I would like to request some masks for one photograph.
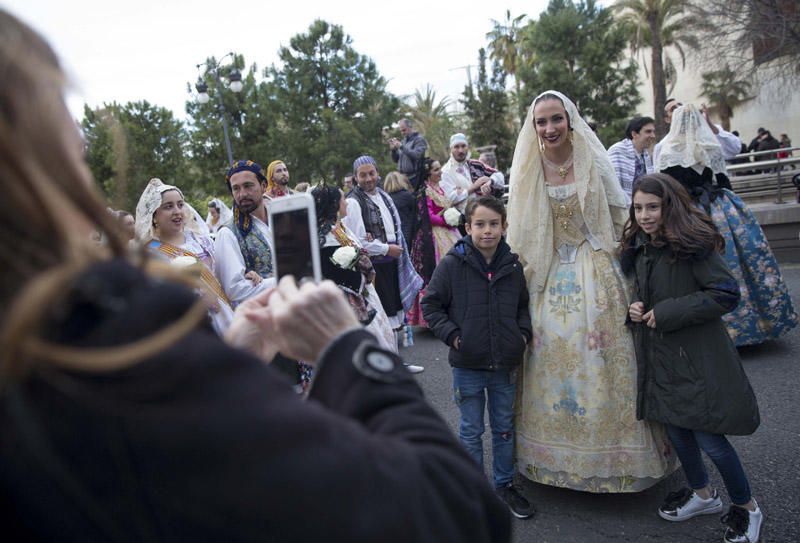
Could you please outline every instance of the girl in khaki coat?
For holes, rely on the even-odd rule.
[[[756,400],[735,348],[720,317],[736,307],[739,299],[738,285],[720,254],[725,242],[707,215],[692,204],[688,194],[681,184],[663,173],[643,176],[634,188],[630,219],[623,234],[622,268],[633,280],[636,292],[629,310],[629,321],[634,333],[638,370],[637,417],[663,423],[681,462],[690,487],[670,494],[657,513],[667,521],[683,521],[699,515],[719,513],[723,505],[716,491],[709,488],[708,475],[701,456],[701,449],[712,459],[725,483],[732,505],[722,520],[727,526],[724,541],[734,543],[756,543],[764,517],[751,493],[748,481],[737,454],[724,434],[749,435],[760,425]]]

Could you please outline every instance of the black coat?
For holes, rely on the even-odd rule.
[[[351,542],[473,541],[509,541],[509,513],[438,414],[424,400],[422,392],[396,356],[367,345],[375,341],[367,331],[354,331],[340,337],[323,355],[307,402],[301,399],[282,375],[244,352],[229,348],[209,330],[196,329],[162,352],[127,369],[96,374],[61,371],[51,367],[7,388],[0,395],[0,523],[15,541],[346,541]],[[50,336],[76,346],[114,346],[148,336],[185,313],[195,297],[183,288],[152,281],[122,262],[98,264],[74,288],[71,302],[54,310],[63,316],[52,325]],[[363,364],[370,352],[393,360],[391,371],[370,377]]]
[[[469,236],[464,236],[439,263],[434,272],[421,303],[425,320],[436,336],[451,347],[448,360],[453,367],[473,369],[495,369],[516,367],[521,361],[527,344],[533,336],[528,304],[529,295],[521,264],[504,239],[499,245],[491,267],[491,279],[487,274],[489,270],[482,255],[473,245]],[[460,337],[460,349],[456,350],[452,346],[455,337]]]
[[[640,234],[635,247],[629,250],[634,256],[622,262],[633,263],[632,273],[636,290],[634,301],[644,302],[645,311],[654,310],[656,328],[650,328],[644,323],[630,323],[633,329],[638,371],[637,418],[671,424],[678,427],[720,434],[747,435],[756,431],[760,421],[756,399],[733,343],[720,317],[736,308],[740,297],[739,286],[721,256],[716,252],[689,259],[673,260],[671,249],[651,246],[648,235]]]
[[[412,239],[411,238],[416,211],[416,201],[413,195],[405,188],[389,194],[398,212],[401,223],[401,230],[406,241],[406,245],[410,251]]]

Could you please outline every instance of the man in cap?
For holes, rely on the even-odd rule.
[[[398,171],[407,177],[412,187],[417,190],[420,180],[419,174],[428,144],[424,137],[417,132],[413,130],[413,124],[411,120],[406,117],[398,121],[399,130],[403,136],[402,142],[396,138],[391,138],[388,143],[391,150],[392,160],[398,164]]]
[[[361,156],[355,160],[353,166],[355,185],[347,196],[347,213],[342,222],[354,233],[362,247],[369,255],[376,273],[375,288],[393,329],[398,332],[403,328],[405,312],[411,307],[418,292],[422,286],[422,280],[413,268],[403,236],[399,214],[390,196],[378,187],[378,173],[376,160],[369,156]],[[418,366],[408,366],[412,372],[421,372],[424,368]]]
[[[442,177],[440,185],[449,199],[460,212],[464,213],[468,198],[492,193],[493,188],[502,190],[504,183],[502,174],[478,160],[469,160],[469,146],[466,136],[462,133],[457,133],[450,137],[450,147],[451,157],[442,169]]]

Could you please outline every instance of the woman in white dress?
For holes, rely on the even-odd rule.
[[[230,324],[233,314],[232,308],[222,288],[214,275],[214,245],[207,233],[200,233],[193,231],[200,224],[205,225],[201,219],[198,223],[196,211],[184,200],[182,192],[176,187],[164,184],[161,180],[155,178],[150,180],[137,205],[135,227],[137,240],[155,255],[179,265],[194,266],[199,272],[203,287],[210,300],[209,315],[213,328],[219,335],[223,334]]]
[[[208,202],[208,214],[206,218],[206,222],[211,236],[213,238],[220,227],[232,219],[232,212],[223,201],[218,198],[214,198]]]
[[[529,286],[534,336],[520,375],[517,428],[517,454],[519,471],[532,481],[590,492],[635,492],[651,486],[675,469],[675,460],[660,426],[636,420],[636,366],[631,336],[625,325],[629,293],[615,256],[617,242],[628,213],[627,202],[603,146],[566,95],[549,90],[535,99],[519,136],[511,169],[511,189],[508,207],[508,242],[521,259]]]

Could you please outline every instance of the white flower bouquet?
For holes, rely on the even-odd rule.
[[[443,214],[443,218],[447,224],[453,227],[458,227],[461,221],[462,214],[456,208],[452,207],[446,210]]]
[[[331,257],[331,261],[336,265],[344,269],[353,269],[358,261],[359,257],[359,253],[356,248],[349,246],[342,246],[335,251]]]
[[[171,260],[170,264],[178,268],[187,268],[193,266],[198,263],[198,259],[192,256],[184,255],[186,256],[178,256]]]

